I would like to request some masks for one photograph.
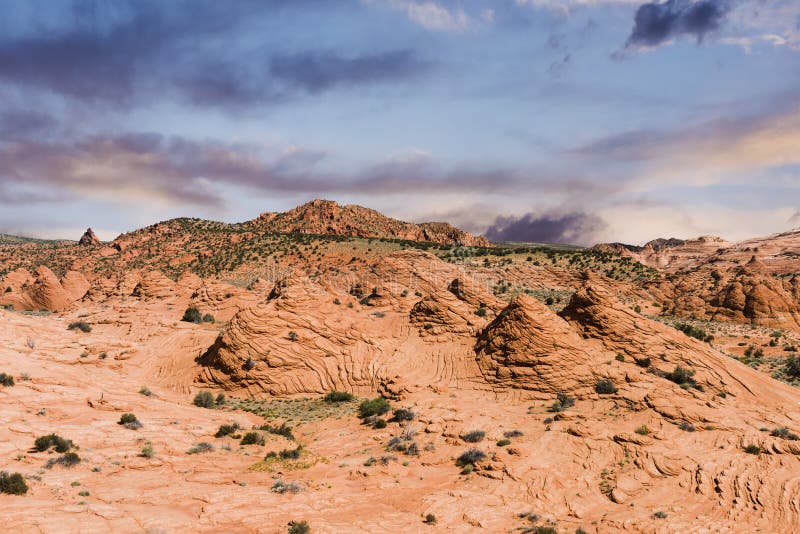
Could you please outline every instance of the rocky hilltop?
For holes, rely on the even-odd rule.
[[[466,246],[492,246],[485,237],[472,235],[443,222],[434,222],[415,224],[389,218],[374,210],[355,205],[339,205],[336,201],[317,199],[284,213],[264,213],[250,224],[253,228],[264,231],[287,233],[301,233],[364,237],[388,238]]]

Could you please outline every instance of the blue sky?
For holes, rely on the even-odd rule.
[[[455,1],[435,0],[107,1],[1,1],[5,14],[0,23],[0,231],[47,237],[77,237],[89,225],[103,238],[171,217],[192,216],[231,221],[248,220],[265,211],[284,210],[316,197],[361,204],[410,221],[446,220],[472,231],[504,239],[573,242],[621,241],[639,243],[661,236],[689,237],[714,233],[733,240],[800,227],[800,3],[793,0],[535,0]]]

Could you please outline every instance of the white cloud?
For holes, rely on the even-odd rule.
[[[474,20],[460,7],[450,9],[435,1],[429,0],[424,1],[412,0],[361,0],[368,5],[384,6],[405,13],[410,21],[431,31],[449,31],[453,32],[464,31],[474,24]],[[485,22],[489,22],[486,18],[486,12],[492,12],[490,17],[493,21],[493,10],[484,10],[482,17]]]

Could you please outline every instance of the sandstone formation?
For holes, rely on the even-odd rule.
[[[82,236],[79,241],[78,244],[82,246],[97,246],[103,244],[90,227]]]

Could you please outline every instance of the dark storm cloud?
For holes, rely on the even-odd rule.
[[[690,35],[701,41],[707,33],[714,31],[718,29],[728,10],[728,4],[723,0],[668,0],[662,3],[656,1],[644,4],[637,9],[634,20],[634,26],[627,42],[627,46],[656,46],[673,37],[680,35]]]
[[[606,222],[598,216],[579,212],[558,214],[539,214],[529,213],[519,217],[497,217],[495,221],[486,231],[484,235],[494,242],[502,241],[543,243],[590,244],[596,235],[607,227]]]
[[[430,64],[418,58],[413,50],[406,49],[382,53],[352,57],[344,57],[331,51],[325,52],[306,52],[298,54],[274,56],[271,61],[270,73],[277,78],[295,87],[314,93],[326,90],[338,85],[347,85],[368,84],[414,77],[429,69]]]
[[[285,50],[278,41],[271,43],[267,32],[259,43],[242,43],[239,30],[254,20],[273,21],[286,11],[308,9],[334,9],[338,2],[302,1],[231,2],[225,3],[207,1],[160,3],[143,1],[135,2],[75,2],[64,19],[73,22],[50,28],[37,27],[20,36],[5,31],[6,37],[0,37],[0,82],[52,92],[78,101],[129,106],[166,96],[196,105],[226,107],[281,102],[301,93],[316,93],[342,86],[366,85],[410,79],[428,70],[431,65],[417,57],[413,50],[405,49],[349,55],[329,50]]]

